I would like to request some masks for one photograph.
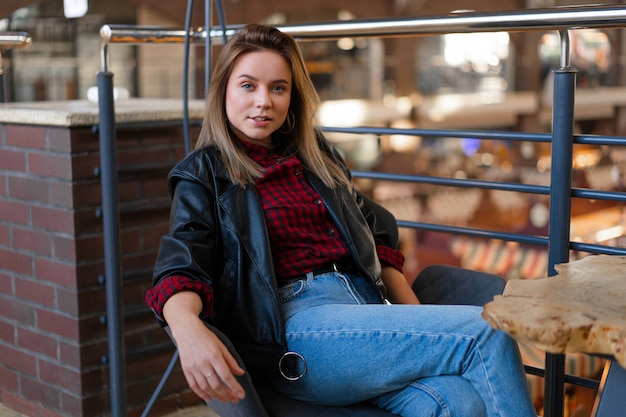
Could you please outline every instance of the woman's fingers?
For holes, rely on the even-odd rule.
[[[235,403],[244,398],[245,394],[243,389],[237,381],[232,372],[227,371],[223,378],[218,371],[198,371],[193,373],[192,380],[189,384],[193,391],[203,399],[207,401],[214,399],[224,402],[233,402]]]
[[[228,349],[215,334],[203,326],[202,330],[189,339],[182,339],[179,344],[179,350],[182,368],[190,388],[199,396],[206,401],[216,399],[225,402],[236,402],[245,397],[245,393],[241,384],[237,381],[236,376],[244,375],[244,371],[239,365]]]

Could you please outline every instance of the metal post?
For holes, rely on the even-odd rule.
[[[99,129],[102,199],[102,209],[105,261],[105,276],[107,311],[108,351],[110,383],[111,415],[115,417],[125,416],[126,410],[124,330],[123,321],[122,283],[119,229],[118,186],[116,151],[115,118],[113,91],[113,74],[105,70],[98,73],[99,119]]]
[[[0,55],[0,103],[2,103],[6,102],[5,90],[4,81],[4,69],[2,65],[2,58]]]
[[[569,261],[569,254],[572,172],[574,109],[574,98],[577,70],[569,65],[569,40],[567,31],[561,31],[562,46],[561,55],[561,67],[554,71],[553,115],[552,120],[552,158],[550,196],[549,259],[549,265],[548,276],[554,276],[556,272],[553,265]],[[545,417],[562,417],[564,412],[565,358],[564,354],[546,354],[545,398],[544,413]]]

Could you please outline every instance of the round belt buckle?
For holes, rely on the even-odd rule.
[[[296,381],[302,378],[305,374],[307,370],[307,366],[306,361],[303,356],[295,352],[288,351],[280,358],[279,363],[279,370],[281,375],[286,379],[290,381]]]

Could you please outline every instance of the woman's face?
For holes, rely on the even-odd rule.
[[[292,76],[290,68],[285,59],[275,51],[264,50],[264,51],[247,53],[239,57],[227,82],[225,103],[227,118],[239,139],[266,147],[271,147],[271,134],[282,126],[287,116],[290,104],[292,81]]]

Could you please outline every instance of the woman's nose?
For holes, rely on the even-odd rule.
[[[263,108],[267,108],[271,105],[271,101],[268,92],[267,92],[263,90],[259,89],[257,93],[256,100],[257,107]]]

